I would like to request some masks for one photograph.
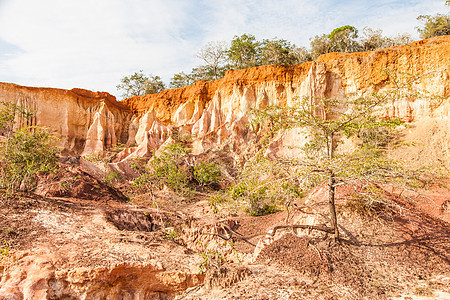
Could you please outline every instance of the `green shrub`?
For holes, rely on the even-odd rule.
[[[24,127],[13,134],[9,136],[8,140],[3,144],[0,150],[2,162],[1,168],[2,174],[1,183],[3,187],[12,190],[23,190],[27,191],[35,189],[36,180],[38,174],[47,174],[56,171],[58,167],[58,150],[55,145],[56,139],[42,128],[34,127]]]
[[[266,203],[261,204],[260,202],[252,202],[247,211],[251,216],[262,216],[272,214],[278,212],[279,210],[276,205],[264,204]]]
[[[207,272],[205,271],[211,268],[215,268],[219,269],[223,265],[225,261],[221,253],[217,251],[211,250],[207,250],[199,254],[202,259],[201,263],[199,265],[200,274]]]
[[[248,193],[248,204],[246,210],[251,216],[261,216],[270,214],[274,213],[278,211],[277,207],[274,203],[272,195],[270,195],[267,187],[260,187]]]
[[[281,165],[276,161],[272,161],[263,157],[260,157],[253,161],[248,161],[237,178],[238,183],[230,187],[227,192],[232,202],[238,209],[242,209],[252,216],[260,216],[270,214],[280,210],[283,206],[288,209],[293,200],[303,198],[304,194],[296,178],[297,170]]]
[[[0,167],[1,173],[0,186],[6,189],[7,193],[16,190],[31,191],[36,187],[37,177],[40,174],[51,173],[58,169],[58,150],[56,146],[56,138],[42,128],[34,126],[25,126],[19,130],[14,131],[15,123],[18,119],[23,123],[31,123],[34,113],[26,107],[7,102],[1,102],[2,107],[0,110],[0,127],[2,134],[6,136],[6,140],[0,147]]]
[[[83,157],[88,161],[97,164],[106,164],[108,163],[108,159],[104,156],[104,154],[100,152],[96,152],[96,153],[89,154]]]
[[[170,230],[166,230],[165,233],[165,235],[161,238],[171,240],[175,240],[179,238],[179,234],[173,230],[169,231]]]
[[[198,163],[200,164],[194,166],[193,169],[193,175],[195,180],[202,186],[210,186],[216,184],[218,184],[220,180],[220,176],[221,176],[219,167],[215,164],[213,163],[207,164],[203,162]]]
[[[179,194],[185,194],[190,192],[188,185],[189,180],[187,168],[180,167],[186,157],[189,150],[181,144],[172,144],[167,146],[164,150],[158,157],[154,157],[149,161],[148,168],[144,168],[143,172],[139,177],[134,180],[134,185],[140,187],[147,187],[154,185],[161,187],[165,184]]]
[[[247,190],[247,185],[242,182],[238,184],[231,187],[230,187],[229,191],[231,195],[231,198],[236,201],[237,200],[245,195],[245,193]]]

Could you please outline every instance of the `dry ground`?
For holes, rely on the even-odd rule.
[[[344,190],[338,191],[339,222],[342,239],[339,244],[325,233],[303,230],[281,229],[275,234],[274,239],[265,237],[268,231],[278,225],[286,224],[287,212],[281,212],[261,217],[233,216],[222,210],[223,219],[213,213],[207,203],[207,196],[201,193],[189,198],[178,197],[167,190],[157,192],[154,199],[148,195],[142,195],[131,202],[118,191],[111,192],[111,187],[72,166],[63,172],[59,179],[77,178],[71,182],[72,188],[62,190],[53,184],[39,196],[34,194],[15,194],[0,201],[0,240],[4,241],[0,275],[0,299],[8,299],[9,294],[25,298],[30,289],[34,289],[36,295],[46,295],[43,299],[76,299],[84,296],[92,300],[100,295],[106,299],[264,299],[382,299],[413,297],[412,299],[444,299],[450,295],[450,226],[442,209],[450,197],[447,189],[437,186],[428,191],[427,197],[420,196],[416,201],[401,197],[392,190],[391,199],[396,205],[389,209],[361,214],[346,206],[346,194]],[[310,215],[323,215],[316,220],[326,220],[326,207],[319,187],[314,195],[317,203],[313,211],[291,210],[288,222],[307,220]],[[209,250],[222,256],[223,260],[210,257],[204,274],[200,274],[200,265],[206,263],[204,254]],[[255,256],[255,246],[261,252]],[[431,200],[433,209],[427,208]]]

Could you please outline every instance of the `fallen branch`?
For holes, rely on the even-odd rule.
[[[254,246],[256,245],[248,240],[256,237],[265,235],[269,235],[273,237],[277,231],[281,229],[292,228],[292,230],[297,229],[307,229],[316,230],[332,234],[334,233],[334,229],[323,225],[299,225],[301,224],[293,225],[282,225],[276,226],[272,229],[265,233],[259,233],[247,236],[243,236],[243,235],[235,231],[228,226],[220,223],[220,227],[226,232],[227,232],[228,236],[226,236],[216,233],[206,233],[209,235],[216,236],[222,239],[227,241],[234,238],[238,240],[242,240],[251,245]]]

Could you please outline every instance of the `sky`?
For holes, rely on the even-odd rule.
[[[422,24],[415,19],[422,14],[448,13],[449,9],[443,0],[231,0],[25,0],[0,0],[0,82],[10,82],[22,85],[68,89],[81,88],[97,91],[106,91],[118,97],[122,93],[115,88],[122,77],[141,70],[148,74],[160,76],[167,84],[173,75],[182,71],[188,73],[202,62],[195,56],[199,49],[211,41],[231,41],[234,35],[253,34],[258,40],[276,38],[285,39],[298,46],[309,47],[310,38],[323,33],[329,33],[335,28],[345,25],[356,26],[360,31],[366,26],[376,29],[382,29],[385,36],[393,36],[399,33],[410,33],[413,39],[419,39],[416,27]]]

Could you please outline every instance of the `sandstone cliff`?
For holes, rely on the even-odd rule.
[[[86,153],[102,151],[107,147],[126,139],[131,117],[128,107],[116,101],[114,96],[104,92],[95,92],[79,89],[66,90],[50,88],[42,88],[26,87],[8,83],[0,83],[0,102],[11,102],[29,108],[35,112],[34,117],[26,122],[30,125],[44,126],[48,128],[60,138],[61,146],[71,154],[80,154],[86,149]]]
[[[413,86],[447,98],[438,102],[432,102],[420,96],[396,99],[385,112],[386,117],[399,117],[413,125],[425,121],[431,129],[429,137],[433,140],[431,151],[434,157],[448,162],[450,154],[450,139],[447,134],[449,123],[450,69],[450,37],[444,36],[397,47],[362,53],[332,53],[321,56],[316,61],[293,66],[283,66],[271,65],[242,70],[229,70],[224,78],[213,82],[200,81],[189,87],[162,91],[162,93],[130,98],[118,103],[110,94],[77,89],[69,90],[24,87],[0,82],[0,100],[13,102],[29,107],[37,112],[31,123],[49,128],[60,136],[63,147],[71,154],[87,154],[101,152],[118,143],[136,146],[122,153],[119,157],[124,160],[128,156],[149,156],[152,149],[158,148],[169,136],[172,131],[193,135],[196,139],[194,143],[194,153],[200,153],[212,146],[226,142],[237,153],[255,134],[246,127],[250,108],[260,108],[271,104],[288,105],[293,98],[307,96],[340,98],[354,93],[365,95],[390,88],[388,75],[382,71],[387,70],[392,74],[423,76]],[[283,146],[301,142],[302,136],[299,132],[291,132],[279,138],[276,151],[283,155]],[[407,138],[414,140],[414,125]],[[433,139],[432,134],[437,134],[439,138]]]

